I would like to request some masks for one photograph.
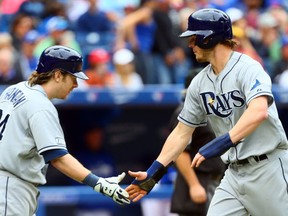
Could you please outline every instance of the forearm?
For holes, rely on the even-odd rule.
[[[194,128],[189,127],[180,122],[179,122],[175,128],[170,134],[167,139],[160,153],[160,154],[156,160],[158,161],[165,166],[166,166],[171,162],[176,160],[180,154],[182,152],[183,152],[190,140],[194,131]]]
[[[92,187],[96,191],[106,196],[110,197],[117,203],[122,205],[130,203],[129,198],[129,194],[123,189],[119,186],[119,182],[125,177],[124,171],[122,174],[115,177],[104,178],[94,175],[91,171],[87,169],[75,158],[71,154],[67,154],[54,160],[50,162],[54,167],[67,176],[79,182]]]
[[[135,11],[127,15],[121,20],[120,19],[121,25],[121,27],[126,28],[137,25],[138,23],[142,23],[144,22],[152,16],[153,11],[152,9],[147,7],[143,7],[143,8],[138,9]]]
[[[132,184],[137,185],[139,188],[147,193],[149,193],[157,182],[162,178],[165,173],[166,173],[170,163],[176,160],[180,153],[184,150],[192,135],[194,128],[189,127],[179,122],[175,128],[170,134],[167,139],[158,157],[151,165],[147,170],[144,176],[140,179],[137,173],[132,173],[132,177],[136,177]]]
[[[180,154],[176,161],[176,165],[180,173],[184,178],[186,182],[189,186],[190,187],[194,186],[192,185],[200,184],[197,176],[193,168],[191,168],[191,159],[190,155],[186,152],[184,150],[184,152]]]
[[[261,96],[251,101],[247,109],[243,114],[236,124],[229,132],[231,140],[234,144],[238,142],[242,139],[248,136],[254,131],[258,128],[261,123],[268,118],[268,106],[267,97],[265,96]]]
[[[53,160],[52,162],[51,160],[51,165],[52,165],[58,170],[62,173],[69,177],[78,182],[82,182],[89,173],[91,173],[91,171],[87,169],[75,158],[71,155],[69,154],[67,154],[63,156]]]

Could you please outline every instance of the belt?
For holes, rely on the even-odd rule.
[[[263,155],[256,156],[252,156],[249,158],[253,158],[257,163],[266,159],[268,159],[267,155],[265,154],[261,154]],[[232,163],[232,164],[241,165],[249,164],[250,163],[248,158],[245,159],[241,160],[240,160],[233,162]]]

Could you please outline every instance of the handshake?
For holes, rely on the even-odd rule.
[[[115,202],[122,205],[130,203],[130,199],[136,202],[149,193],[166,172],[168,168],[172,163],[165,167],[158,161],[154,161],[150,168],[145,172],[133,172],[129,171],[130,176],[135,178],[133,182],[124,190],[119,186],[119,182],[121,182],[125,176],[125,172],[115,177],[110,177],[106,178],[98,177],[91,173],[84,179],[83,183],[88,185],[92,187],[96,191],[105,195],[112,198]]]
[[[95,186],[94,185],[94,190],[101,193],[106,196],[110,197],[117,203],[121,205],[128,204],[130,203],[129,196],[129,194],[123,189],[119,186],[119,182],[121,182],[125,176],[125,175],[124,171],[123,173],[115,177],[104,178],[100,177],[97,182]]]

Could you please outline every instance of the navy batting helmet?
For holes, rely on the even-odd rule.
[[[70,48],[63,46],[56,45],[47,48],[43,51],[40,57],[36,70],[38,73],[42,73],[54,70],[55,69],[59,69],[71,74],[78,78],[85,80],[89,78],[82,72],[82,64],[83,60],[81,55],[76,51]]]
[[[179,37],[189,37],[195,34],[196,38],[195,44],[201,48],[206,49],[214,47],[218,43],[228,39],[232,39],[233,38],[231,21],[228,15],[222,11],[212,8],[208,8],[206,9],[201,9],[191,14],[188,19],[188,27],[186,31],[182,33]]]

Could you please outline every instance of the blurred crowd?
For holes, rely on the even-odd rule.
[[[193,53],[187,46],[187,40],[178,38],[178,35],[187,28],[187,19],[190,14],[197,9],[211,7],[223,10],[230,16],[233,26],[233,33],[235,38],[239,43],[237,50],[247,54],[256,59],[262,64],[274,83],[285,86],[288,79],[288,0],[283,0],[0,0],[0,84],[12,84],[22,80],[26,80],[31,72],[35,69],[38,58],[45,48],[52,45],[66,45],[80,52],[84,58],[83,68],[90,78],[87,82],[79,83],[79,86],[84,88],[91,86],[102,88],[126,88],[132,90],[139,90],[146,84],[171,84],[184,83],[184,79],[191,69],[201,66],[194,59]]]

